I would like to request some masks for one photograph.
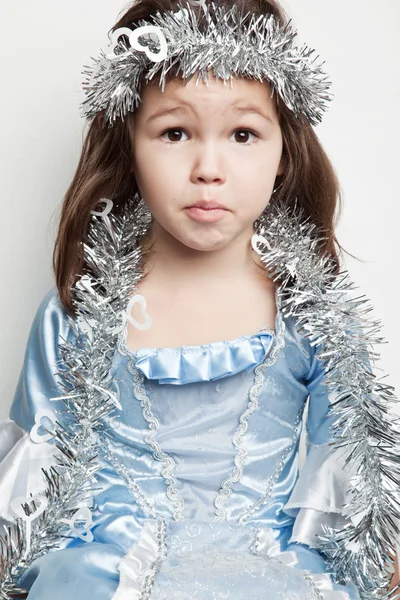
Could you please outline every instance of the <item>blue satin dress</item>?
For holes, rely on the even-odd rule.
[[[322,366],[308,340],[298,334],[293,319],[277,312],[275,328],[265,328],[250,336],[198,346],[175,348],[143,348],[134,353],[127,348],[123,331],[114,356],[111,375],[122,408],[106,420],[99,445],[101,466],[91,509],[90,538],[75,536],[33,563],[20,583],[30,589],[29,600],[187,600],[191,599],[268,600],[354,600],[360,598],[353,584],[341,585],[334,580],[316,546],[324,525],[343,526],[346,477],[332,455],[328,395]],[[59,355],[58,341],[72,334],[55,288],[43,299],[33,323],[9,420],[0,425],[0,519],[12,520],[11,500],[42,492],[44,487],[41,469],[54,463],[54,446],[44,427],[51,412],[65,408],[57,397],[63,394],[56,372]],[[307,430],[306,457],[299,468],[299,445],[303,422]],[[308,418],[303,412],[309,397]]]

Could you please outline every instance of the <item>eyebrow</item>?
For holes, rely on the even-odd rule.
[[[146,121],[147,123],[152,121],[163,116],[175,113],[190,112],[194,114],[194,111],[191,105],[185,102],[181,104],[176,106],[168,107],[159,110],[152,114]],[[256,114],[267,120],[272,123],[274,123],[272,119],[269,115],[264,113],[260,108],[255,105],[251,105],[239,106],[237,104],[233,104],[227,107],[227,108],[232,110],[235,114],[241,115],[244,114]]]

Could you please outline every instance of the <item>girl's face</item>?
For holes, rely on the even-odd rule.
[[[160,235],[165,242],[180,242],[184,247],[202,251],[220,250],[233,242],[248,242],[253,232],[253,223],[269,202],[277,175],[283,173],[282,138],[275,105],[271,99],[268,83],[234,78],[232,85],[216,79],[210,71],[208,85],[201,80],[196,84],[196,75],[184,86],[182,80],[168,80],[163,93],[158,84],[142,86],[142,104],[135,112],[133,138],[133,167],[140,193],[151,211],[155,221],[156,240]],[[226,209],[215,213],[187,209],[202,200],[216,202]]]

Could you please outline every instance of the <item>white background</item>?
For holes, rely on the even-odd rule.
[[[125,5],[116,0],[70,0],[66,2],[51,0],[0,0],[1,37],[0,150],[1,211],[0,238],[0,418],[6,418],[16,385],[31,324],[40,301],[52,285],[51,256],[60,204],[75,170],[81,150],[83,123],[80,116],[82,67],[106,45],[108,32]],[[384,323],[382,333],[389,343],[379,347],[382,357],[380,365],[390,376],[385,380],[398,388],[397,356],[399,351],[398,282],[399,155],[398,150],[399,129],[398,26],[400,19],[400,2],[394,0],[349,0],[341,4],[326,0],[286,0],[284,4],[299,30],[300,39],[318,51],[334,84],[335,99],[317,131],[338,173],[343,189],[345,208],[337,232],[341,245],[365,262],[347,258],[346,263],[352,277],[375,307],[375,313]]]

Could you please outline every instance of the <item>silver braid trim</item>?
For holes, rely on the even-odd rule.
[[[229,476],[222,483],[218,494],[214,502],[216,508],[214,521],[223,521],[227,519],[227,514],[225,505],[231,496],[234,483],[239,482],[243,474],[243,466],[245,465],[247,456],[247,450],[244,444],[244,438],[248,428],[248,422],[251,415],[255,412],[258,407],[258,397],[264,385],[265,379],[265,372],[270,366],[274,364],[285,343],[284,335],[285,331],[285,324],[279,311],[280,304],[279,295],[279,289],[277,286],[275,295],[276,299],[276,305],[278,310],[277,331],[273,343],[273,347],[263,363],[254,368],[255,381],[249,392],[249,399],[247,407],[239,418],[239,425],[232,438],[232,442],[237,451],[234,461],[235,467]]]
[[[302,571],[302,575],[304,579],[308,582],[313,593],[313,600],[324,600],[323,596],[311,577],[307,573],[303,572]]]
[[[157,526],[158,555],[156,559],[149,570],[149,574],[145,577],[139,600],[149,600],[151,596],[151,591],[154,585],[155,580],[167,555],[167,548],[166,539],[167,525],[165,519],[159,519]]]
[[[117,458],[113,452],[112,445],[108,440],[103,438],[102,442],[103,444],[103,449],[105,457],[115,469],[118,474],[137,503],[143,511],[146,516],[153,518],[157,518],[157,514],[155,508],[148,502],[135,481],[131,476],[128,468]]]
[[[297,430],[302,418],[304,410],[304,405],[299,410],[294,423],[294,430],[291,442],[279,460],[278,464],[275,471],[268,480],[266,490],[263,496],[262,496],[247,509],[245,511],[237,520],[238,524],[242,524],[247,520],[253,516],[261,507],[268,505],[269,501],[270,501],[274,486],[282,472],[285,466],[287,458],[298,440],[298,432]]]
[[[173,503],[174,509],[173,516],[175,520],[180,520],[184,518],[183,509],[184,511],[184,502],[179,493],[176,477],[173,473],[176,467],[175,460],[162,450],[159,444],[156,440],[156,435],[159,428],[159,423],[152,412],[150,398],[146,395],[143,383],[144,381],[144,376],[135,366],[135,361],[131,359],[128,366],[129,370],[133,375],[134,383],[134,392],[135,396],[140,402],[144,419],[148,423],[149,433],[145,438],[145,441],[149,446],[153,452],[153,458],[157,461],[161,462],[163,466],[161,472],[161,474],[165,481],[167,486],[166,491],[167,498]]]

